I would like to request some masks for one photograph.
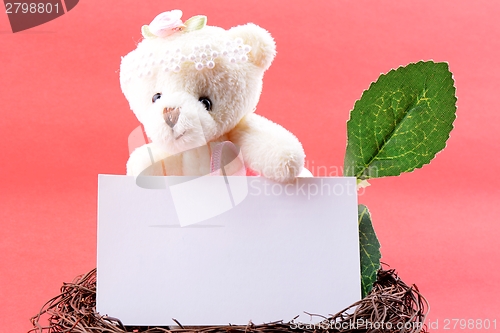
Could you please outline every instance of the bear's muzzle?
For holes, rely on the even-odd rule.
[[[178,107],[173,108],[165,107],[163,111],[163,117],[165,121],[169,127],[173,128],[177,122],[179,118],[180,112],[180,108]]]

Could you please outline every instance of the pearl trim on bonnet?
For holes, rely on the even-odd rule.
[[[241,38],[227,41],[222,49],[218,50],[214,50],[210,44],[198,45],[193,46],[192,52],[185,54],[179,48],[174,51],[168,50],[163,53],[156,54],[152,52],[148,53],[144,53],[133,62],[137,62],[136,69],[139,70],[137,77],[141,78],[151,76],[153,72],[153,67],[157,66],[161,66],[161,70],[165,72],[170,72],[179,73],[184,63],[192,63],[196,70],[201,70],[205,68],[211,69],[215,67],[215,59],[220,58],[225,58],[231,63],[243,63],[249,61],[248,54],[251,50],[251,46],[244,44]],[[131,76],[125,80],[127,81],[131,80]]]

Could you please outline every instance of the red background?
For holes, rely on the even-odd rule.
[[[305,146],[309,166],[317,176],[326,175],[320,165],[332,171],[342,166],[346,140],[346,120],[355,101],[378,75],[395,67],[420,60],[448,61],[457,84],[458,117],[447,148],[429,165],[413,173],[398,177],[375,180],[359,200],[371,209],[375,227],[382,244],[383,261],[396,268],[407,283],[416,283],[432,305],[429,319],[442,327],[446,318],[496,319],[500,326],[499,301],[499,185],[500,155],[498,150],[500,135],[500,1],[287,1],[108,1],[86,0],[62,17],[38,27],[15,34],[11,32],[6,14],[0,14],[0,133],[1,137],[0,210],[0,332],[23,332],[30,328],[29,318],[49,299],[57,294],[62,283],[95,267],[96,257],[97,173],[124,174],[128,155],[127,136],[138,124],[120,90],[118,76],[120,57],[132,50],[141,37],[139,28],[163,11],[178,8],[184,10],[184,20],[196,14],[207,14],[209,24],[226,28],[251,21],[268,29],[277,41],[278,55],[266,76],[258,113],[278,122],[296,134]]]

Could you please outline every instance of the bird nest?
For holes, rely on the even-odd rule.
[[[96,301],[96,268],[88,273],[78,277],[71,283],[64,283],[61,289],[61,293],[47,302],[36,316],[30,319],[34,327],[27,333],[60,333],[64,332],[87,333],[117,333],[132,332],[159,333],[163,332],[180,333],[194,332],[205,333],[279,333],[293,332],[316,333],[336,332],[351,333],[374,332],[403,332],[408,333],[427,332],[424,322],[429,309],[428,303],[415,285],[408,286],[396,275],[393,269],[379,271],[372,290],[366,297],[334,315],[327,316],[311,315],[320,317],[319,323],[311,324],[279,321],[263,324],[257,324],[217,326],[183,327],[182,323],[177,322],[178,326],[172,327],[138,327],[124,326],[119,319],[101,315],[95,311]]]

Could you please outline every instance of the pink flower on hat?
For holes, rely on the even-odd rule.
[[[155,17],[148,27],[150,32],[155,35],[159,37],[165,37],[173,34],[183,29],[184,25],[181,19],[182,15],[182,10],[173,10],[171,11],[163,12]]]

